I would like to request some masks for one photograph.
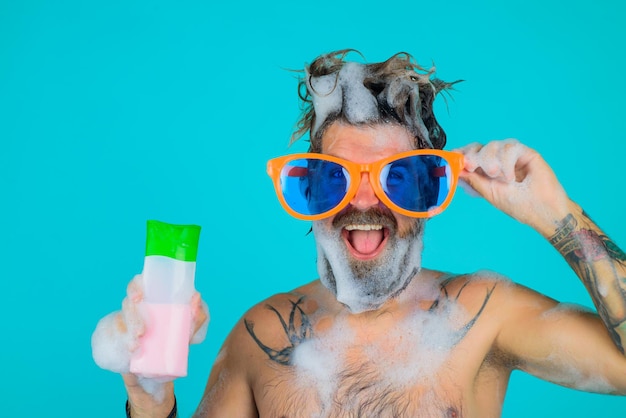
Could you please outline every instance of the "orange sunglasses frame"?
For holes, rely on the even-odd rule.
[[[420,149],[399,153],[372,163],[357,163],[329,155],[316,153],[299,153],[273,158],[267,162],[267,174],[272,178],[277,197],[284,209],[293,217],[304,220],[318,220],[335,215],[349,204],[351,200],[355,197],[360,185],[362,173],[368,173],[371,185],[378,199],[389,208],[403,215],[416,218],[426,218],[434,216],[444,211],[451,201],[455,193],[459,175],[464,166],[464,156],[460,153],[434,149]],[[394,161],[404,158],[419,155],[430,155],[442,157],[449,163],[452,175],[452,179],[448,195],[442,204],[426,212],[417,212],[404,209],[393,203],[384,192],[380,183],[380,174],[383,167]],[[283,195],[280,182],[281,172],[285,165],[292,160],[312,158],[333,162],[346,168],[350,176],[350,184],[343,199],[332,209],[317,215],[305,215],[295,211],[289,206]]]

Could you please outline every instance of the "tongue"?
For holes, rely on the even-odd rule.
[[[372,230],[368,231],[358,230],[354,230],[350,232],[350,242],[354,249],[358,252],[362,254],[369,254],[375,251],[383,240],[383,230]]]

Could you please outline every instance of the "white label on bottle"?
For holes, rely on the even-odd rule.
[[[194,281],[196,262],[182,261],[163,256],[153,255],[151,256],[146,256],[144,260],[143,278],[144,284],[144,301],[151,303],[188,303],[194,291]]]

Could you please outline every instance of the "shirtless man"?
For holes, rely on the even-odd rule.
[[[300,87],[306,87],[304,114],[296,138],[309,131],[311,152],[325,154],[273,160],[269,172],[282,177],[283,185],[276,190],[290,214],[313,222],[320,279],[283,294],[275,295],[250,309],[232,330],[217,358],[195,417],[499,417],[511,372],[517,368],[557,384],[594,392],[626,394],[626,256],[567,195],[540,154],[513,140],[468,145],[455,153],[441,152],[446,139],[431,110],[436,94],[452,85],[434,78],[403,53],[377,64],[345,63],[345,50],[318,58],[309,67]],[[566,306],[493,273],[454,275],[422,268],[421,251],[425,218],[444,209],[452,195],[456,176],[505,213],[537,230],[565,258],[593,299],[599,315]],[[166,384],[163,401],[156,401],[139,385],[136,375],[124,374],[131,417],[167,417],[175,403],[173,384]],[[196,309],[197,323],[204,319],[201,309]],[[406,197],[407,184],[415,191]]]

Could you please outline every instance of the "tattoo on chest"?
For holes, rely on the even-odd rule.
[[[431,368],[411,363],[386,367],[385,359],[364,357],[357,362],[342,363],[335,369],[322,371],[323,377],[318,381],[318,377],[313,377],[311,383],[305,383],[305,390],[293,386],[308,381],[306,376],[301,375],[299,360],[294,360],[295,351],[302,343],[313,338],[313,326],[310,314],[303,309],[305,297],[289,300],[290,308],[282,311],[269,304],[265,307],[275,315],[277,327],[270,327],[273,331],[277,330],[286,337],[286,344],[281,347],[272,346],[259,337],[254,322],[245,317],[244,323],[249,335],[273,364],[286,367],[275,377],[271,384],[263,387],[273,389],[262,394],[269,398],[268,405],[273,408],[271,416],[290,416],[304,410],[317,410],[320,416],[344,417],[365,416],[417,416],[412,411],[420,411],[421,416],[452,418],[461,418],[463,414],[460,401],[446,392],[439,394],[429,385],[414,392],[407,392],[409,387],[402,383],[387,380],[388,367],[400,367],[402,371],[408,367],[425,371]],[[421,315],[444,318],[464,294],[471,282],[465,279],[461,284],[453,284],[456,277],[450,277],[440,283],[439,297]],[[488,303],[497,284],[495,283],[486,288],[484,296],[478,300],[477,307],[460,322],[454,322],[446,332],[450,346],[446,348],[440,346],[441,341],[433,342],[439,351],[451,349],[459,343],[475,325]],[[327,355],[324,351],[311,353],[307,350],[307,355],[315,355],[309,360],[320,363],[319,368],[327,368],[327,363],[317,357]],[[342,343],[333,343],[329,345],[338,350]],[[425,360],[421,354],[412,359]],[[332,389],[327,389],[328,382],[332,382]],[[423,398],[430,399],[425,405]],[[430,354],[422,352],[427,358]],[[436,362],[440,360],[430,358]]]
[[[435,300],[429,309],[429,311],[433,312],[451,303],[457,303],[463,292],[471,282],[470,280],[466,280],[458,290],[455,295],[451,295],[448,290],[449,285],[457,276],[452,276],[442,282],[441,287],[441,297]],[[463,339],[475,324],[487,305],[498,283],[493,283],[491,287],[486,290],[486,293],[481,305],[473,317],[470,318],[466,324],[456,331],[456,341],[455,345]]]
[[[263,343],[254,331],[254,322],[245,318],[244,323],[248,332],[257,345],[267,354],[270,360],[284,366],[292,365],[292,356],[295,349],[306,340],[313,337],[313,328],[308,315],[301,307],[306,297],[302,296],[295,301],[290,301],[291,307],[286,319],[274,306],[267,304],[266,308],[274,313],[289,343],[281,348],[273,348]],[[445,314],[443,311],[452,303],[457,303],[470,281],[466,280],[454,295],[449,293],[449,286],[456,276],[451,276],[440,284],[440,295],[429,307],[428,312],[437,315],[438,313]],[[485,308],[497,284],[493,284],[486,292],[481,304],[477,311],[468,321],[455,331],[453,346],[460,342],[475,324]]]
[[[244,323],[248,332],[256,343],[268,356],[273,361],[282,365],[290,365],[293,350],[301,343],[312,336],[312,327],[308,317],[301,307],[304,297],[303,295],[296,302],[290,301],[292,306],[287,321],[277,309],[270,305],[266,307],[275,313],[290,344],[281,349],[273,349],[261,342],[254,331],[254,323],[244,318]]]

